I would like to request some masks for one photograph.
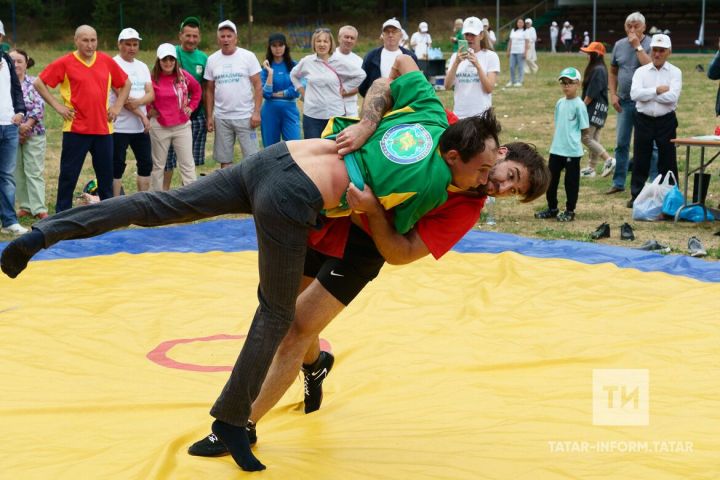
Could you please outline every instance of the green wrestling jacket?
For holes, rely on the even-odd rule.
[[[448,188],[452,178],[450,170],[441,156],[438,148],[439,138],[448,126],[447,118],[443,106],[421,71],[415,71],[401,76],[390,83],[394,109],[384,116],[376,131],[360,149],[353,153],[362,180],[369,185],[386,210],[394,209],[394,221],[396,230],[402,234],[407,233],[423,215],[446,201]],[[345,117],[333,117],[323,133],[323,137],[334,135],[359,120]],[[344,196],[339,206],[324,213],[329,217],[346,216],[351,213]],[[348,166],[352,182],[354,171]]]

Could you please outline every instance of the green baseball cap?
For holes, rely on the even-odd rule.
[[[180,29],[181,29],[188,25],[200,28],[200,21],[198,17],[192,16],[188,16],[182,21],[180,25]]]
[[[560,76],[559,74],[558,80],[565,78],[575,81],[581,81],[581,74],[576,68],[572,67],[567,67],[561,71]]]

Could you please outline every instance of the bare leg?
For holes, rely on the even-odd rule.
[[[164,170],[163,177],[163,191],[167,191],[170,189],[173,175],[174,171],[174,169],[170,169],[172,170]]]
[[[121,195],[122,185],[122,180],[120,179],[113,179],[113,197],[117,197]]]
[[[137,176],[136,181],[137,187],[137,191],[148,191],[150,188],[150,177],[148,176],[144,177],[140,176]]]
[[[319,333],[346,307],[328,292],[318,281],[313,281],[299,296],[297,300],[295,317],[288,333],[279,346],[261,390],[258,396],[253,403],[250,418],[253,422],[257,422],[278,402],[295,379],[308,350],[314,348],[314,356],[308,363],[313,363],[319,354],[318,337]]]

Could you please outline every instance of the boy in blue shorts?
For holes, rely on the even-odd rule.
[[[549,165],[551,176],[551,182],[546,194],[548,205],[546,209],[536,213],[534,218],[543,219],[555,218],[561,222],[573,221],[575,217],[575,209],[578,197],[580,178],[580,160],[583,154],[581,139],[582,131],[589,128],[589,121],[585,104],[578,96],[578,90],[581,80],[581,73],[573,67],[563,69],[558,79],[565,96],[557,101],[554,116],[555,130],[550,150]],[[566,169],[564,182],[566,197],[566,210],[559,214],[557,194],[561,171]]]

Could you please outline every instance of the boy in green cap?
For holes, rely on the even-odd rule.
[[[578,197],[580,176],[580,160],[583,154],[581,139],[582,131],[589,128],[589,121],[585,104],[578,96],[578,90],[581,80],[581,73],[573,67],[563,69],[558,79],[565,96],[557,101],[554,116],[555,130],[550,150],[549,165],[551,173],[551,182],[546,194],[548,205],[546,209],[536,213],[535,217],[539,219],[557,218],[557,221],[564,222],[573,221],[575,216],[575,209]],[[559,214],[557,192],[560,176],[562,169],[566,169],[564,183],[566,195],[566,210]]]

